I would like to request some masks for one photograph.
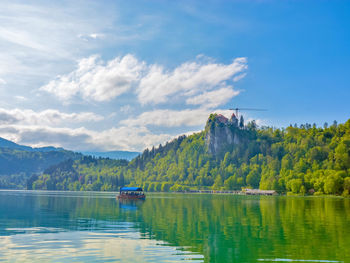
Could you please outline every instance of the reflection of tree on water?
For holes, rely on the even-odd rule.
[[[79,193],[75,197],[67,198],[63,192],[61,196],[32,196],[31,198],[19,199],[4,196],[0,198],[0,227],[4,229],[11,227],[12,220],[17,220],[16,224],[35,226],[42,226],[93,230],[106,228],[110,225],[114,227],[123,222],[129,222],[144,238],[162,240],[173,246],[184,247],[188,250],[204,255],[206,262],[255,262],[259,259],[276,258],[286,258],[316,260],[331,260],[350,261],[348,246],[350,242],[350,200],[334,198],[253,197],[222,195],[205,195],[173,194],[152,195],[143,203],[120,203],[113,198],[101,198],[96,194],[86,195]],[[130,206],[134,209],[127,209],[123,205]]]
[[[152,199],[142,207],[142,233],[147,237],[166,241],[175,246],[182,246],[194,252],[198,252],[204,255],[207,262],[255,262],[260,258],[281,258],[285,257],[297,259],[336,260],[350,259],[350,255],[347,248],[350,243],[350,220],[347,216],[350,211],[350,200],[329,198],[299,198],[220,196],[210,196],[180,195],[176,198]]]

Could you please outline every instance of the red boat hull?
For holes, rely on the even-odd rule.
[[[145,200],[146,196],[145,198],[145,195],[119,195],[118,194],[117,199],[122,200]]]

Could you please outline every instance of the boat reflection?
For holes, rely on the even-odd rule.
[[[142,206],[145,201],[146,200],[140,199],[135,200],[123,199],[119,199],[117,200],[119,203],[119,208],[120,208],[127,211],[135,211],[139,209]]]

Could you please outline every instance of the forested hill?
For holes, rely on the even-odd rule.
[[[26,183],[29,177],[34,173],[42,173],[47,168],[53,165],[69,159],[80,159],[82,155],[74,152],[65,150],[61,148],[50,147],[34,148],[28,146],[20,145],[2,138],[0,138],[0,189],[21,189],[26,188]]]
[[[124,185],[134,185],[141,186],[148,191],[178,191],[190,189],[228,189],[233,190],[248,187],[264,189],[272,189],[282,192],[316,194],[341,194],[348,195],[350,190],[350,119],[344,125],[335,123],[331,126],[317,127],[309,124],[290,126],[284,129],[264,128],[257,128],[254,122],[244,125],[242,118],[239,122],[234,116],[230,119],[214,114],[209,117],[204,131],[187,137],[183,136],[151,150],[146,149],[143,153],[130,162],[119,163],[115,161],[94,158],[58,165],[54,169],[48,170],[33,183],[34,188],[40,189],[99,190],[115,190]]]

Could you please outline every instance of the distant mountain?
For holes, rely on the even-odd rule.
[[[6,139],[0,137],[0,147],[5,148],[7,148],[21,150],[32,152],[43,152],[56,151],[60,151],[65,150],[62,148],[58,148],[50,146],[46,147],[33,148],[29,146],[20,145]]]
[[[79,159],[84,155],[66,150],[62,148],[48,147],[34,148],[18,144],[0,137],[0,188],[13,188],[17,189],[21,188],[25,188],[26,181],[32,174],[41,173],[47,168],[51,166],[70,159],[74,160]]]
[[[70,159],[79,159],[83,156],[81,154],[70,151],[65,150],[45,151],[42,152],[38,151],[28,151],[17,149],[13,149],[6,147],[0,147],[0,176],[5,175],[19,174],[22,173],[29,175],[33,173],[40,173],[52,165],[57,164],[63,161]]]
[[[129,160],[129,161],[141,154],[139,152],[121,151],[108,151],[106,152],[82,152],[83,155],[86,155],[96,157],[115,159],[122,159]]]

